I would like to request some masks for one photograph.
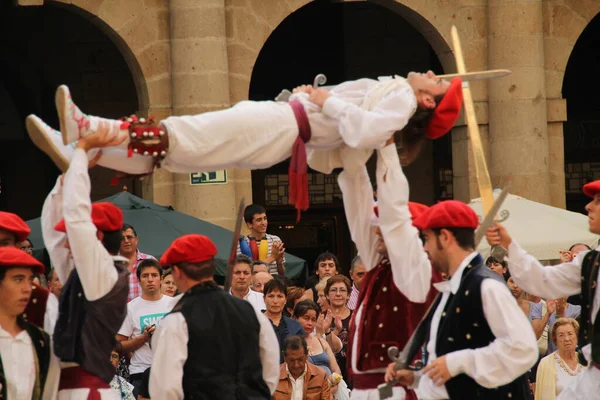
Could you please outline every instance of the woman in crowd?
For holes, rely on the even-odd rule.
[[[127,380],[122,377],[115,374],[115,375],[109,385],[120,395],[119,399],[124,400],[136,400],[132,393],[133,387]],[[121,356],[120,348],[121,346],[119,342],[117,349],[116,347],[111,353],[110,360],[114,368],[118,367]]]
[[[324,369],[329,377],[333,371],[341,375],[341,371],[329,344],[318,335],[313,335],[320,312],[319,306],[314,302],[310,300],[303,300],[297,304],[294,310],[294,319],[299,322],[305,332],[309,355],[309,362]]]
[[[325,291],[327,301],[330,306],[330,310],[333,314],[333,320],[330,326],[334,334],[342,341],[342,349],[335,354],[337,362],[342,368],[342,374],[345,381],[348,382],[347,366],[347,348],[349,336],[349,328],[352,312],[347,306],[348,301],[351,288],[351,282],[345,275],[335,275],[327,280]]]
[[[491,256],[487,258],[486,262],[486,266],[491,270],[501,276],[506,280],[507,280],[506,273],[507,275],[508,270],[506,261],[500,260],[492,256]]]
[[[507,284],[509,289],[517,301],[520,307],[523,311],[525,315],[529,318],[530,322],[532,321],[532,312],[535,304],[531,302],[526,299],[526,294],[516,283],[510,275],[508,275],[507,280]]]
[[[304,300],[310,299],[310,297],[306,295],[307,290],[301,287],[294,286],[290,286],[287,291],[287,295],[284,314],[289,317],[293,316],[295,306],[301,301]]]
[[[579,324],[574,318],[558,318],[552,327],[551,333],[551,337],[557,346],[557,350],[543,358],[540,363],[537,372],[535,396],[535,400],[555,400],[562,390],[574,381],[576,376],[585,369],[579,362],[576,350],[578,342],[578,336]]]
[[[295,320],[283,315],[283,312],[286,302],[287,285],[280,279],[276,278],[267,282],[264,287],[263,291],[266,308],[265,315],[270,321],[274,329],[279,342],[280,348],[283,348],[283,344],[286,337],[294,335],[305,336],[305,333],[301,325]],[[280,363],[284,363],[283,356],[283,352],[280,355]]]
[[[321,310],[321,313],[324,313],[330,309],[330,304],[327,298],[325,289],[328,281],[330,277],[329,276],[320,280],[315,286],[315,290],[317,294],[317,298],[315,302],[318,304]]]
[[[175,296],[177,292],[177,288],[174,282],[172,274],[171,268],[164,270],[163,275],[161,282],[161,293],[171,297]]]

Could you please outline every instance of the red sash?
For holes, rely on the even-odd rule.
[[[82,367],[77,366],[63,369],[61,371],[59,386],[59,390],[79,389],[86,388],[91,389],[86,400],[101,400],[101,396],[97,389],[103,389],[110,388],[110,385],[100,378],[85,371]]]
[[[289,203],[294,205],[297,210],[297,221],[300,220],[301,211],[305,211],[309,205],[307,167],[307,157],[305,143],[309,141],[311,137],[311,130],[306,113],[301,103],[297,101],[290,101],[289,103],[294,113],[298,125],[299,135],[293,146],[291,159],[289,169]]]
[[[367,373],[365,374],[353,374],[352,377],[353,388],[360,390],[370,390],[377,389],[378,385],[383,384],[384,382],[384,373]],[[405,400],[417,400],[417,397],[414,391],[403,386],[399,385],[394,385],[404,387],[406,394]]]

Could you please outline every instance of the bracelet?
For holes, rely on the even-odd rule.
[[[331,329],[329,332],[325,333],[325,336],[327,336],[331,334],[332,333]]]

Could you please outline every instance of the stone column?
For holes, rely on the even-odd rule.
[[[491,157],[490,170],[493,186],[501,187],[511,180],[511,192],[534,201],[550,204],[550,190],[548,140],[544,53],[542,0],[488,0],[488,13],[489,23],[488,46],[489,68],[506,68],[512,71],[511,75],[501,79],[491,80],[489,84],[489,115],[490,133],[489,137]]]
[[[171,63],[172,75],[173,115],[191,115],[230,107],[228,65],[226,33],[225,0],[170,0]],[[233,228],[237,206],[236,201],[235,184],[231,182],[234,177],[232,171],[228,171],[228,183],[219,185],[204,185],[194,186],[190,185],[190,174],[173,174],[174,188],[174,209],[186,213],[229,229]]]

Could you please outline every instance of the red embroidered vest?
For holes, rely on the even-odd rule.
[[[437,294],[437,290],[431,287],[425,303],[412,303],[398,289],[394,284],[391,267],[388,260],[384,259],[381,263],[367,273],[364,279],[357,304],[356,310],[362,306],[360,321],[356,320],[357,311],[353,314],[350,326],[348,350],[348,370],[352,374],[351,366],[353,342],[358,328],[358,350],[357,367],[359,371],[366,371],[381,368],[385,369],[390,362],[387,352],[390,346],[397,346],[401,351]],[[432,282],[440,281],[440,275],[434,270],[432,274]]]

